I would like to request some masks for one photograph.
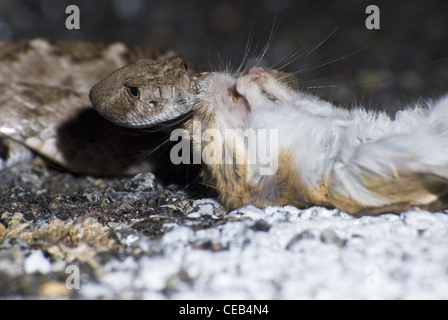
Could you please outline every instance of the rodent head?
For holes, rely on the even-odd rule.
[[[198,90],[194,78],[190,75],[184,62],[180,57],[162,61],[146,59],[136,61],[115,71],[92,87],[89,97],[95,109],[104,117],[119,125],[136,128],[142,128],[174,119],[191,111],[194,106],[193,99]]]
[[[197,114],[203,119],[207,118],[211,122],[213,126],[219,126],[215,129],[244,129],[248,115],[250,111],[250,107],[246,99],[237,92],[236,87],[236,83],[237,79],[231,75],[220,73],[207,73],[199,80],[199,91],[197,99],[199,106]]]

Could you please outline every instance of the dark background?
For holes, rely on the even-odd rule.
[[[162,1],[127,0],[32,0],[0,0],[0,40],[41,37],[52,39],[82,39],[106,42],[115,41],[172,49],[197,62],[219,69],[220,64],[235,67],[240,63],[249,42],[250,46],[249,57],[258,57],[271,35],[273,39],[264,58],[259,64],[267,66],[281,66],[285,58],[294,61],[286,66],[286,70],[296,72],[302,87],[342,105],[351,106],[355,104],[392,111],[397,107],[403,107],[420,98],[439,97],[448,90],[448,2],[443,0],[391,1],[363,1],[355,0],[333,1],[301,1],[273,0],[251,1],[211,1],[207,0],[185,1],[166,0]],[[76,4],[80,8],[81,30],[67,30],[65,26],[65,8],[71,4]],[[365,10],[369,4],[376,4],[380,10],[380,30],[367,30],[365,26],[366,15]]]

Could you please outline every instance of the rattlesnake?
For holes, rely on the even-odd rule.
[[[195,78],[206,69],[186,59],[180,58],[175,52],[115,42],[111,44],[82,41],[48,41],[43,39],[0,42],[0,139],[0,169],[29,158],[31,150],[60,167],[73,172],[100,175],[133,174],[144,171],[152,171],[163,177],[170,175],[172,170],[180,170],[171,165],[167,148],[163,148],[169,139],[169,132],[164,131],[166,121],[187,115],[192,108],[192,100],[197,91]],[[111,100],[121,98],[122,85],[109,77],[107,83],[103,80],[107,75],[120,68],[115,74],[124,79],[132,77],[134,83],[127,87],[138,86],[143,87],[150,80],[149,103],[158,103],[136,114],[128,124],[129,118],[120,121],[120,117],[129,110],[130,104]],[[93,109],[88,96],[89,91],[96,82],[103,91],[96,93],[96,97],[122,113],[107,116],[111,110],[101,113],[113,121],[107,121]],[[133,129],[155,125],[160,127],[149,132]],[[174,128],[171,123],[168,129]],[[181,101],[173,101],[178,97]]]
[[[48,41],[43,39],[25,40],[0,42],[0,136],[2,140],[0,168],[22,160],[30,155],[25,150],[32,150],[58,166],[74,172],[99,175],[108,174],[128,174],[143,171],[157,171],[159,164],[163,163],[163,173],[166,168],[165,154],[161,152],[149,152],[168,139],[162,131],[144,132],[124,129],[100,117],[92,108],[88,96],[88,92],[92,86],[113,71],[133,61],[144,58],[156,60],[166,60],[177,56],[174,52],[118,43],[106,44],[81,41]]]

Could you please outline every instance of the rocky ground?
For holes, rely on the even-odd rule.
[[[88,281],[97,281],[102,274],[103,265],[112,258],[123,259],[129,256],[139,257],[148,253],[136,248],[134,242],[139,239],[159,239],[176,224],[187,224],[197,229],[209,228],[229,220],[223,216],[224,211],[214,202],[210,201],[216,208],[215,215],[221,212],[220,218],[210,219],[206,217],[189,217],[188,213],[197,210],[201,205],[188,198],[186,192],[161,188],[152,173],[138,175],[133,178],[95,178],[87,176],[77,176],[39,165],[28,163],[15,166],[1,172],[2,188],[0,198],[1,215],[0,226],[0,296],[13,297],[38,297],[50,287],[58,290],[65,286],[66,268],[70,265],[76,265],[82,272],[82,278]],[[62,296],[78,296],[77,291],[65,291]]]
[[[0,230],[0,296],[8,299],[37,298],[90,299],[342,299],[448,299],[448,217],[447,213],[432,213],[416,210],[397,215],[387,214],[377,217],[354,218],[340,211],[314,207],[302,210],[290,206],[259,208],[247,206],[226,215],[222,207],[211,198],[191,198],[185,191],[162,187],[151,173],[137,175],[131,178],[99,178],[79,176],[34,164],[23,164],[1,172],[2,188],[0,194],[1,211]]]

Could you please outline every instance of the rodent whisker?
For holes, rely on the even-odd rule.
[[[292,73],[296,75],[298,74],[303,73],[304,73],[318,69],[329,65],[339,61],[347,58],[369,47],[369,43],[367,45],[352,51],[349,53],[336,58],[331,59],[318,64],[318,63],[307,66],[294,72]]]
[[[247,67],[246,65],[247,65],[248,58],[250,54],[250,49],[252,45],[253,37],[253,33],[252,35],[253,29],[253,23],[251,23],[249,31],[249,33],[245,48],[241,61],[237,68],[235,69],[235,73],[239,73],[240,72],[244,69],[244,72]]]
[[[261,61],[264,57],[271,46],[275,37],[275,35],[280,25],[281,21],[280,20],[277,24],[277,17],[278,11],[276,11],[274,17],[269,35],[267,40],[260,54],[255,61],[255,65],[259,65]]]
[[[297,46],[293,49],[280,60],[270,67],[273,69],[283,70],[285,68],[289,65],[295,62],[299,59],[305,55],[309,55],[313,53],[320,47],[336,32],[338,28],[336,27],[322,40],[320,41],[316,44],[310,47],[312,48],[308,50],[305,47],[301,45]]]

